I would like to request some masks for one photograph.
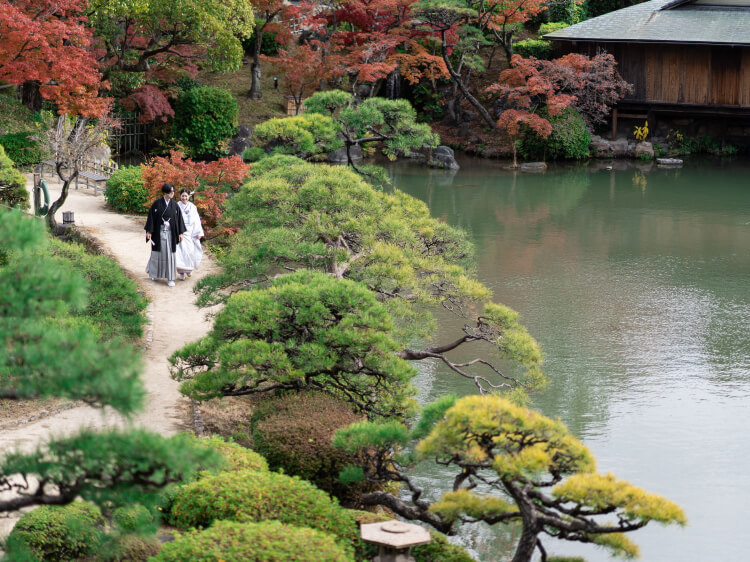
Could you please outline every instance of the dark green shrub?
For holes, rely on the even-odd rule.
[[[22,516],[16,524],[8,538],[6,549],[11,559],[18,559],[52,561],[64,561],[76,559],[94,551],[100,543],[104,521],[99,508],[86,502],[77,501],[65,506],[42,506]]]
[[[188,152],[188,156],[220,155],[226,152],[226,142],[234,133],[237,126],[238,108],[237,101],[228,90],[211,86],[202,86],[185,91],[178,99],[175,105],[175,114],[173,124],[173,133],[176,140],[184,145]]]
[[[279,48],[280,46],[276,38],[277,37],[277,33],[265,30],[261,39],[261,54],[269,56],[274,56],[278,54]],[[242,46],[246,54],[253,54],[255,46],[255,30],[253,30],[253,34],[242,40]]]
[[[29,209],[29,194],[26,188],[26,179],[24,175],[14,168],[13,161],[7,155],[3,147],[0,144],[0,204],[12,207],[18,207],[23,210]]]
[[[106,182],[104,197],[107,202],[116,212],[146,215],[149,196],[142,175],[142,170],[140,166],[126,166],[115,171]]]
[[[347,466],[360,464],[358,456],[343,451],[332,446],[332,438],[337,430],[361,420],[346,402],[324,394],[316,393],[296,393],[268,399],[259,404],[251,420],[253,448],[266,458],[272,470],[283,469],[284,473],[299,476],[339,499],[345,505],[356,504],[359,494],[372,490],[372,486],[365,482],[345,485],[338,480],[338,473]]]
[[[227,521],[220,521],[210,528],[202,531],[192,530],[178,538],[174,542],[165,544],[160,552],[153,560],[157,562],[182,562],[188,560],[236,562],[257,561],[279,562],[289,560],[300,562],[347,562],[353,559],[349,550],[339,544],[329,535],[312,529],[296,527],[273,521],[258,523],[239,523]]]
[[[242,157],[245,162],[256,162],[267,156],[267,154],[263,148],[257,147],[249,147],[242,152]]]
[[[26,166],[38,163],[44,159],[49,154],[44,149],[40,140],[33,138],[35,134],[28,132],[19,132],[4,135],[0,135],[0,144],[4,147],[7,154],[17,166]]]
[[[112,339],[116,337],[122,337],[133,340],[141,337],[143,326],[146,321],[143,312],[148,304],[145,297],[138,292],[138,285],[126,275],[113,259],[103,255],[90,254],[81,244],[68,243],[52,239],[51,246],[53,254],[62,258],[89,281],[89,300],[87,308],[81,314],[95,325],[105,339]]]
[[[138,504],[134,504],[128,506],[116,508],[112,513],[111,520],[112,526],[120,530],[128,532],[134,532],[146,528],[154,523],[154,518],[150,511],[142,505]]]
[[[519,151],[526,159],[582,159],[588,156],[591,137],[580,114],[572,108],[567,108],[557,115],[549,117],[545,107],[538,113],[549,120],[552,126],[552,133],[545,139],[540,138],[535,132],[528,128],[523,129],[519,144]]]
[[[316,155],[329,152],[343,146],[343,142],[337,136],[339,125],[330,117],[313,113],[306,113],[297,116],[271,119],[257,125],[253,131],[254,139],[267,153],[285,154],[294,155],[308,159]]]
[[[552,45],[550,41],[538,39],[527,39],[514,43],[514,53],[526,58],[532,57],[547,60],[551,56],[552,50]]]
[[[586,19],[586,9],[585,5],[574,0],[552,0],[547,3],[547,8],[549,12],[549,22],[564,22],[568,24],[575,24]]]
[[[298,478],[276,473],[246,470],[207,475],[196,481],[181,487],[176,492],[172,506],[172,517],[175,525],[182,528],[207,527],[217,520],[229,520],[239,522],[255,522],[269,520],[277,520],[290,525],[310,527],[335,535],[345,543],[352,544],[358,539],[356,526],[348,513],[326,494],[309,483]]]

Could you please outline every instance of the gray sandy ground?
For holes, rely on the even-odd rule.
[[[134,426],[151,430],[167,437],[190,428],[184,426],[186,400],[178,391],[178,383],[170,378],[167,359],[175,350],[207,333],[212,325],[206,314],[211,310],[195,307],[194,284],[202,277],[216,270],[216,264],[209,255],[205,255],[200,267],[188,280],[176,282],[176,286],[170,289],[164,281],[152,282],[145,272],[151,246],[146,244],[143,218],[122,216],[106,208],[103,195],[95,196],[93,188],[81,187],[78,191],[72,188],[66,202],[56,215],[58,222],[62,222],[62,211],[73,211],[76,225],[98,240],[102,246],[140,286],[151,302],[149,309],[151,324],[148,328],[151,341],[144,351],[142,377],[147,393],[144,410],[128,421],[110,409],[103,410],[85,406],[71,408],[29,424],[0,432],[0,454],[15,450],[30,451],[52,438],[69,435],[84,427],[97,428]],[[7,535],[16,519],[0,518],[0,537]],[[48,185],[53,201],[59,196],[61,187],[58,182],[48,181]]]

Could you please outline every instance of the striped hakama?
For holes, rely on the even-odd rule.
[[[161,251],[157,252],[152,250],[150,258],[146,268],[146,272],[150,277],[158,279],[166,279],[169,281],[173,281],[177,278],[175,254],[171,250],[171,235],[169,221],[162,223],[160,232],[161,240],[160,244]]]

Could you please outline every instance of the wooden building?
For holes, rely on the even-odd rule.
[[[623,78],[634,86],[634,92],[619,103],[613,114],[613,130],[617,130],[617,117],[647,117],[653,125],[659,117],[705,117],[720,125],[725,133],[734,127],[734,132],[746,137],[750,129],[750,0],[652,0],[594,18],[547,35],[545,39],[553,41],[556,56],[572,52],[593,55],[602,50],[614,55]]]

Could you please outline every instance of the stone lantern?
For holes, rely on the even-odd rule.
[[[428,543],[432,540],[428,530],[418,525],[405,523],[401,521],[393,520],[391,521],[361,525],[361,537],[365,541],[379,546],[379,554],[372,562],[414,562],[414,558],[410,554],[410,547]]]

